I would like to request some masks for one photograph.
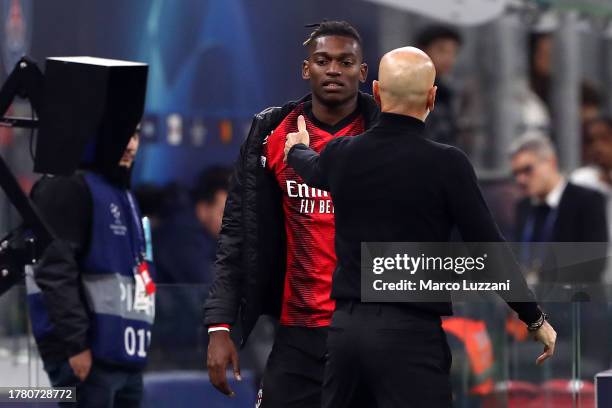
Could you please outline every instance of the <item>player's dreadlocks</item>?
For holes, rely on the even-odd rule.
[[[314,42],[318,38],[324,36],[341,36],[351,38],[357,41],[361,47],[362,42],[361,37],[357,31],[352,25],[345,21],[327,21],[325,20],[320,23],[307,25],[304,27],[311,28],[316,27],[315,29],[303,43],[304,46],[308,46]]]

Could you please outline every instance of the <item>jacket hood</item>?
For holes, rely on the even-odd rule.
[[[100,136],[91,140],[86,147],[80,162],[79,169],[93,172],[102,176],[112,183],[120,187],[129,188],[130,184],[131,174],[134,164],[129,168],[119,166],[119,162],[129,142],[129,138],[125,141],[125,137],[105,138]]]

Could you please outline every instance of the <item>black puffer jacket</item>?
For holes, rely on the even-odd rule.
[[[244,344],[260,315],[265,314],[277,317],[280,315],[286,263],[286,241],[282,203],[282,192],[273,175],[261,165],[262,145],[264,140],[297,105],[312,98],[308,95],[300,100],[290,102],[282,107],[268,108],[255,116],[247,139],[243,144],[231,178],[216,255],[214,280],[204,307],[205,314],[204,325],[223,323],[235,324],[239,314]],[[359,105],[365,120],[366,130],[375,123],[379,114],[378,106],[370,95],[359,93]]]

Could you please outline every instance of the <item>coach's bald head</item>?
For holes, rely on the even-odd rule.
[[[426,53],[416,47],[403,47],[391,51],[384,55],[380,62],[379,71],[379,79],[373,83],[374,96],[381,106],[381,111],[412,116],[425,120],[429,112],[433,111],[436,91],[434,83],[436,73],[433,63]]]

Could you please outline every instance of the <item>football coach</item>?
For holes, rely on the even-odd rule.
[[[324,408],[340,408],[353,406],[356,389],[365,389],[375,396],[379,408],[434,407],[450,407],[452,402],[450,375],[451,355],[441,324],[440,316],[452,314],[451,302],[413,303],[364,303],[360,302],[361,242],[449,242],[452,228],[456,226],[465,242],[500,242],[504,241],[481,194],[473,168],[464,154],[456,148],[430,141],[424,137],[424,120],[433,109],[436,94],[434,65],[428,56],[418,48],[406,47],[388,52],[380,62],[378,81],[374,81],[373,92],[382,112],[379,123],[361,135],[334,139],[318,154],[309,148],[309,136],[302,117],[298,117],[298,132],[288,134],[285,149],[286,159],[308,185],[330,191],[333,200],[336,224],[335,238],[337,265],[333,278],[332,297],[337,301],[327,342],[329,357],[326,364],[322,404]],[[545,349],[536,361],[538,365],[554,353],[556,333],[534,300],[529,302],[508,302]],[[528,299],[534,299],[521,274],[517,263],[512,283],[525,293]]]

